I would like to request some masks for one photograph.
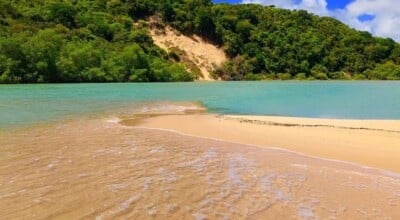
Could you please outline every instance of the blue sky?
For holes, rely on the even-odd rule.
[[[400,0],[212,0],[216,3],[229,3],[233,4],[242,3],[252,3],[268,5],[275,5],[278,7],[290,9],[303,9],[315,14],[322,16],[330,16],[342,21],[352,27],[359,30],[370,31],[374,36],[390,37],[400,42]]]

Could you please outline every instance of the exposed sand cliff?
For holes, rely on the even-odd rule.
[[[179,56],[180,62],[184,63],[189,70],[200,75],[200,80],[209,81],[215,80],[210,74],[217,67],[227,60],[227,58],[223,50],[196,35],[190,36],[183,35],[171,27],[162,25],[156,18],[150,18],[150,33],[154,41],[154,43],[165,50],[170,53],[172,52]]]

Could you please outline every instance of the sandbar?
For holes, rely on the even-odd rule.
[[[400,120],[352,120],[301,118],[265,116],[227,115],[199,114],[190,114],[188,115],[159,115],[155,117],[148,117],[137,120],[125,120],[120,124],[133,126],[174,131],[188,135],[214,139],[242,144],[255,145],[261,147],[271,147],[280,148],[312,156],[326,159],[344,161],[400,173]]]

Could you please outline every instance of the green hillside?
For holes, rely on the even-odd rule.
[[[348,27],[335,19],[315,16],[304,11],[293,11],[257,5],[237,5],[213,4],[207,0],[161,0],[156,2],[149,0],[61,0],[57,1],[41,0],[0,0],[0,83],[68,82],[189,81],[196,79],[196,75],[187,71],[183,64],[176,63],[176,54],[170,55],[154,44],[146,28],[140,21],[154,15],[160,16],[164,22],[171,25],[186,35],[197,34],[223,48],[230,59],[213,74],[226,80],[287,79],[400,79],[400,45],[392,40],[373,37],[369,33],[357,31]]]

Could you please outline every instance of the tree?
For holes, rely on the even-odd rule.
[[[245,42],[249,40],[250,34],[254,27],[253,26],[248,19],[244,19],[246,20],[240,20],[236,25],[236,32],[243,38]]]
[[[390,61],[387,62],[383,64],[378,64],[375,69],[371,70],[367,70],[365,73],[368,77],[369,79],[378,80],[376,79],[387,80],[399,80],[400,78],[400,65],[396,65],[394,62]]]
[[[63,37],[52,29],[46,29],[40,31],[35,35],[28,40],[23,46],[26,57],[27,63],[27,71],[42,76],[42,80],[45,82],[58,82],[60,79],[57,68],[56,62],[61,48],[64,42]]]
[[[98,76],[102,75],[99,73],[101,70],[97,68],[100,67],[103,59],[103,52],[95,47],[91,43],[87,42],[76,41],[72,41],[65,45],[62,49],[57,64],[58,71],[60,72],[60,80],[67,82],[92,81],[105,81],[104,77],[102,78]],[[97,77],[91,77],[94,73]]]
[[[71,5],[65,2],[52,2],[49,7],[49,13],[48,20],[52,21],[56,23],[60,23],[67,27],[71,28],[75,26],[75,22],[74,20],[77,13],[77,10]]]
[[[204,9],[197,12],[197,14],[195,22],[195,26],[198,33],[210,40],[215,41],[219,41],[219,40],[216,35],[216,26],[209,11]]]

